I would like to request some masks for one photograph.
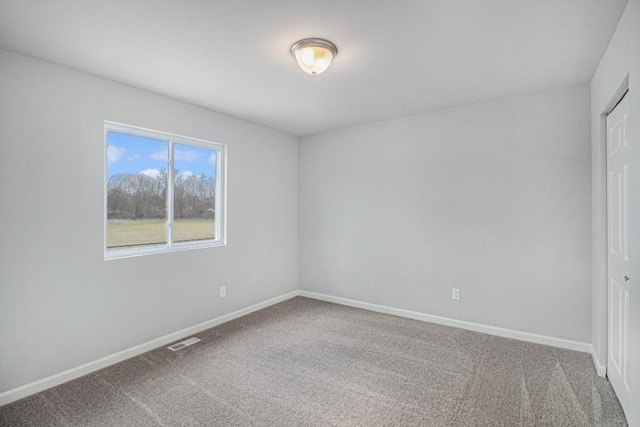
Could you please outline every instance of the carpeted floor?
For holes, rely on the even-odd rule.
[[[198,334],[201,342],[176,352],[163,347],[49,390],[0,408],[0,426],[137,426],[489,426],[625,426],[626,422],[620,406],[609,383],[596,375],[590,355],[370,312],[298,297]]]

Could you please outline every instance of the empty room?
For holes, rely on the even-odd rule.
[[[633,262],[640,239],[640,173],[640,113],[640,0],[458,0],[340,1],[0,0],[0,427],[138,426],[640,426],[640,264]]]

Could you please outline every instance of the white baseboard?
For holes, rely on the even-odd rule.
[[[301,296],[382,313],[433,323],[465,329],[492,335],[515,339],[593,354],[592,349],[592,345],[588,343],[569,340],[513,330],[465,321],[384,306],[306,291],[300,290],[299,295]]]
[[[606,375],[607,369],[606,365],[605,365],[601,363],[593,346],[591,346],[591,351],[590,351],[593,361],[597,374],[601,377],[605,377]]]
[[[299,295],[299,291],[296,290],[251,306],[198,324],[166,335],[102,358],[31,383],[0,393],[0,406],[7,404],[88,374],[162,346],[179,340],[188,336],[216,326],[294,297]]]
[[[400,309],[337,297],[306,291],[296,290],[251,306],[166,335],[88,363],[22,386],[0,393],[0,406],[7,404],[88,374],[162,346],[170,344],[183,338],[289,299],[299,295],[310,298],[392,315],[480,332],[493,335],[589,353],[591,354],[598,375],[602,376],[606,375],[606,366],[601,364],[591,344],[513,330]]]

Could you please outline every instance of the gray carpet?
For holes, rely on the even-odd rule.
[[[0,408],[0,426],[280,426],[623,426],[627,423],[609,382],[595,374],[590,355],[370,312],[298,297],[198,334],[203,341],[174,353],[163,347],[57,387]]]

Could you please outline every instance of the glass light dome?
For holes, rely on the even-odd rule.
[[[323,72],[328,68],[337,52],[336,46],[327,40],[315,38],[311,38],[298,41],[291,48],[291,52],[297,61],[302,70],[314,77]]]

